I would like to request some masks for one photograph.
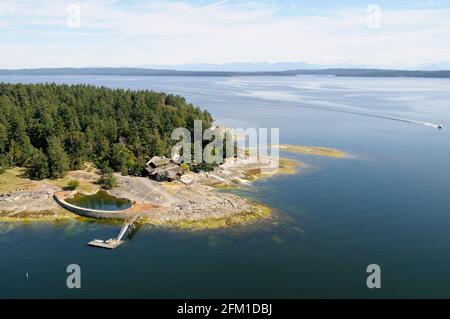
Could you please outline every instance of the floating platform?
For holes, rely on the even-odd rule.
[[[117,238],[113,238],[105,241],[96,239],[88,243],[88,245],[93,247],[109,249],[112,250],[116,248],[121,245],[124,241],[122,240],[126,233],[135,230],[135,225],[133,224],[137,223],[140,217],[141,213],[136,214],[131,220],[127,221],[123,226]]]
[[[88,243],[89,246],[100,248],[108,249],[112,250],[116,248],[121,245],[124,241],[115,239],[110,239],[105,241],[101,240],[94,240]]]

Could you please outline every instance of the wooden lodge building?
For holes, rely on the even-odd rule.
[[[179,180],[183,174],[182,168],[174,163],[171,159],[164,157],[154,156],[146,165],[146,170],[149,174],[150,178],[160,182],[171,182]]]

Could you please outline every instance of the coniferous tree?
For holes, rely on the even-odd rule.
[[[136,159],[132,152],[123,144],[114,144],[111,149],[111,151],[109,160],[109,164],[112,169],[120,172],[124,175],[129,175],[129,169],[134,167],[136,164]]]
[[[32,157],[29,163],[28,172],[29,178],[39,180],[47,178],[51,175],[50,174],[48,163],[48,159],[46,156],[42,151],[35,149],[33,153]]]
[[[69,169],[80,169],[86,161],[91,161],[99,167],[113,166],[115,170],[134,175],[142,174],[146,162],[154,155],[162,155],[169,156],[171,148],[176,142],[171,140],[171,132],[178,127],[185,127],[192,131],[194,120],[202,120],[204,129],[211,126],[213,119],[209,113],[187,103],[182,97],[147,91],[134,91],[118,89],[97,88],[89,85],[23,84],[10,84],[0,83],[0,154],[4,155],[2,159],[9,166],[27,166],[31,169],[37,167],[37,159],[46,158],[49,176],[56,178],[62,176]],[[42,176],[47,175],[40,173],[33,176]],[[39,170],[45,172],[45,166]]]
[[[62,146],[60,139],[56,137],[53,137],[48,140],[48,160],[49,172],[50,172],[49,176],[54,179],[60,178],[65,176],[68,171],[70,167],[70,162],[68,157]]]
[[[1,123],[0,124],[0,154],[4,154],[6,151],[6,147],[8,143],[8,132],[6,127]]]
[[[27,135],[25,122],[24,117],[17,113],[12,115],[11,127],[9,133],[9,135],[12,140],[10,149],[13,163],[11,164],[21,166],[25,165],[27,161],[31,156],[33,152],[33,148],[28,135]]]

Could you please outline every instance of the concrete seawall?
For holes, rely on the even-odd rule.
[[[144,205],[133,205],[132,207],[125,210],[113,211],[106,211],[90,209],[77,206],[70,204],[64,200],[74,195],[74,192],[56,192],[53,196],[56,202],[62,207],[78,215],[85,217],[97,219],[108,219],[123,220],[131,218],[139,213],[146,212],[155,207],[150,204]]]

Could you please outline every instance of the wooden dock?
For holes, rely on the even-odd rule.
[[[112,250],[116,248],[122,244],[123,242],[123,241],[115,239],[110,239],[105,241],[101,240],[94,240],[88,243],[89,246],[100,248],[108,249]]]
[[[88,243],[89,246],[94,247],[108,249],[112,250],[124,243],[123,238],[127,232],[132,232],[135,228],[135,222],[136,224],[141,216],[141,213],[139,213],[134,216],[128,221],[126,221],[121,230],[117,238],[113,238],[105,241],[96,239]]]

